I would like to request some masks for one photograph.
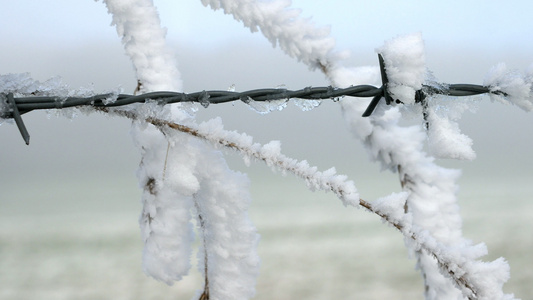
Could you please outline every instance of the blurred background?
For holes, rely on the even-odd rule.
[[[56,111],[27,113],[23,117],[32,139],[27,147],[13,122],[4,122],[0,127],[0,299],[190,299],[203,283],[195,268],[186,279],[170,287],[145,276],[141,269],[142,244],[137,224],[141,194],[135,174],[140,158],[129,136],[130,120],[98,114],[66,116]],[[250,214],[262,238],[258,249],[263,262],[255,299],[379,299],[423,299],[423,285],[413,260],[409,259],[400,234],[366,211],[343,207],[332,193],[310,192],[301,180],[274,172],[258,161],[247,168],[238,154],[223,149],[232,168],[250,174],[253,199]],[[398,1],[343,1],[293,0],[293,4],[320,26],[330,25],[339,50],[348,50],[353,54],[345,63],[350,66],[377,65],[376,48],[395,36],[421,31],[425,41],[427,66],[441,82],[481,84],[489,69],[501,61],[521,72],[533,63],[532,20],[533,3],[529,1],[444,1],[440,2]],[[531,212],[533,208],[532,114],[513,106],[492,102],[486,97],[476,97],[476,112],[466,112],[459,123],[463,132],[473,139],[478,158],[472,162],[440,160],[438,164],[463,170],[459,193],[465,236],[476,243],[485,242],[489,250],[486,261],[505,256],[511,267],[511,277],[504,290],[524,300],[533,297],[533,241]],[[40,82],[59,75],[72,89],[91,88],[98,93],[122,87],[125,93],[133,93],[137,80],[103,2],[55,0],[53,5],[46,1],[2,1],[0,33],[3,40],[0,74],[29,72]],[[313,72],[283,54],[258,33],[253,34],[230,16],[204,7],[200,1],[155,1],[163,24],[168,30],[167,38],[176,55],[186,92],[225,89],[234,84],[237,91],[282,85],[292,89],[329,84],[321,73]],[[338,103],[327,102],[307,113],[291,104],[283,111],[260,116],[241,103],[199,107],[199,121],[221,116],[226,128],[248,133],[261,143],[281,139],[283,153],[324,169],[334,167],[354,181],[364,199],[370,201],[400,190],[397,174],[380,171],[378,165],[370,163],[362,146],[346,130]]]

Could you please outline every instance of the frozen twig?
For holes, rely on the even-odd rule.
[[[199,269],[205,275],[205,286],[201,299],[250,299],[255,293],[255,285],[259,267],[259,260],[256,249],[258,235],[248,216],[248,209],[250,201],[248,178],[244,175],[230,170],[220,152],[209,145],[183,135],[162,133],[157,128],[144,126],[144,122],[133,122],[132,136],[142,155],[138,176],[140,183],[144,188],[142,200],[143,206],[140,221],[142,235],[145,245],[143,252],[143,268],[147,274],[170,285],[189,272],[192,238],[191,209],[196,207],[196,216],[203,238],[198,261]],[[173,52],[165,41],[166,30],[162,28],[157,10],[152,0],[105,0],[106,5],[113,18],[113,22],[136,71],[138,93],[162,90],[177,92],[183,88]],[[181,103],[162,110],[149,105],[137,107],[136,113],[146,116],[154,111],[160,117],[184,122],[192,120],[190,116],[180,109]]]
[[[407,238],[412,241],[413,246],[417,251],[421,251],[434,258],[442,272],[447,275],[468,299],[490,299],[490,292],[485,291],[477,283],[484,285],[488,282],[495,285],[501,279],[501,275],[491,273],[498,268],[506,264],[501,259],[491,263],[485,263],[471,259],[472,254],[463,248],[446,245],[440,242],[432,236],[430,232],[409,222],[409,214],[398,213],[398,209],[394,210],[388,210],[359,198],[352,181],[347,181],[344,176],[331,174],[324,176],[327,172],[319,172],[315,168],[279,153],[273,155],[264,151],[268,144],[263,146],[257,143],[252,144],[250,140],[243,142],[242,135],[232,132],[221,130],[215,133],[202,125],[196,128],[148,116],[144,121],[155,126],[164,132],[171,129],[232,149],[247,157],[251,157],[264,162],[268,165],[293,174],[307,182],[311,189],[319,189],[332,192],[346,205],[359,206],[378,216],[387,223],[397,229]],[[97,110],[126,117],[138,121],[138,117],[134,112],[107,108],[95,108]],[[472,248],[484,248],[480,244]],[[512,299],[512,297],[504,297],[501,299]],[[400,197],[403,201],[407,194]]]
[[[278,151],[274,142],[266,145],[262,146],[257,143],[253,144],[248,140],[243,142],[247,137],[240,134],[223,130],[221,135],[212,132],[213,123],[205,123],[196,128],[153,117],[148,117],[144,121],[151,124],[164,131],[168,128],[176,130],[211,142],[216,145],[220,145],[238,151],[246,157],[260,160],[273,167],[292,173],[298,177],[305,180],[310,188],[314,190],[320,190],[331,191],[341,199],[345,205],[349,205],[358,206],[359,195],[352,181],[346,181],[346,176],[342,175],[337,175],[333,169],[322,172],[318,171],[316,167],[310,167],[306,161],[300,161],[287,157]],[[135,120],[139,118],[135,112],[101,107],[94,110],[115,114]]]

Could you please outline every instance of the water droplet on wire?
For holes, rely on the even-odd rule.
[[[292,102],[303,111],[309,111],[321,105],[322,101],[320,100],[300,99],[292,99]]]
[[[251,109],[258,113],[262,114],[266,114],[276,110],[279,111],[283,110],[287,105],[288,100],[286,99],[275,100],[265,101],[256,101],[252,99],[248,104]]]

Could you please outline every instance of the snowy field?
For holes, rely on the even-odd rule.
[[[49,186],[47,181],[35,182],[30,190],[25,187],[10,190],[2,196],[13,201],[3,201],[0,213],[0,300],[47,299],[190,299],[201,286],[202,280],[195,268],[185,280],[171,287],[147,277],[141,270],[141,253],[142,247],[137,220],[140,208],[139,191],[131,187],[135,179],[104,183],[100,180],[92,180],[101,188],[96,190],[90,179],[79,182],[62,182],[60,187]],[[412,261],[408,259],[400,234],[383,224],[372,215],[361,210],[344,208],[332,194],[314,193],[308,192],[302,183],[291,177],[267,176],[255,179],[253,186],[254,202],[252,206],[252,217],[261,235],[259,250],[262,261],[256,299],[423,299],[421,281]],[[510,261],[512,277],[504,289],[523,299],[529,299],[533,296],[532,279],[533,219],[529,216],[533,208],[531,178],[524,178],[518,181],[500,182],[474,181],[464,182],[460,193],[465,235],[477,242],[485,241],[488,245],[490,260],[502,255]],[[377,191],[381,188],[379,182],[365,182],[364,186]],[[51,193],[47,197],[36,193]]]

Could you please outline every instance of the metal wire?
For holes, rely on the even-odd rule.
[[[370,85],[359,85],[346,88],[335,88],[331,86],[323,87],[308,87],[298,90],[278,89],[274,88],[266,89],[258,89],[241,92],[212,90],[190,93],[184,93],[164,91],[159,91],[138,95],[118,94],[103,94],[86,97],[33,96],[29,97],[14,97],[12,93],[0,93],[0,118],[13,118],[25,142],[29,145],[29,135],[22,120],[21,115],[34,110],[51,109],[58,109],[82,106],[91,106],[97,108],[122,106],[134,103],[142,103],[150,101],[154,101],[162,105],[181,102],[197,102],[206,108],[211,104],[217,104],[240,100],[248,104],[252,101],[271,101],[285,99],[321,100],[328,99],[338,100],[343,96],[358,97],[374,97],[363,114],[363,118],[371,115],[381,99],[385,99],[386,104],[397,103],[403,103],[399,100],[393,99],[389,93],[387,87],[389,82],[385,69],[383,57],[378,54],[382,83],[381,88]],[[470,84],[444,84],[436,83],[432,85],[425,85],[415,93],[415,103],[422,103],[424,107],[427,96],[438,94],[450,96],[470,96],[487,93],[506,95],[501,91],[491,91],[489,87]]]
[[[5,104],[0,112],[0,118],[14,118],[19,129],[26,143],[29,144],[29,135],[20,116],[33,110],[58,109],[83,106],[104,107],[114,107],[128,105],[134,103],[143,103],[149,101],[154,101],[162,105],[181,102],[197,102],[207,107],[211,104],[217,104],[240,100],[246,103],[253,101],[271,101],[283,99],[295,99],[316,100],[331,99],[335,101],[344,96],[355,97],[374,97],[364,116],[370,116],[380,99],[390,97],[386,90],[385,86],[379,87],[368,85],[359,85],[346,88],[335,88],[331,86],[323,87],[307,87],[299,90],[277,89],[258,89],[241,92],[223,91],[218,90],[187,93],[161,91],[135,95],[121,94],[117,95],[111,94],[102,94],[89,97],[70,97],[48,96],[14,97],[12,93],[6,94],[1,93],[0,98]],[[438,94],[450,96],[469,96],[487,93],[491,93],[489,87],[469,84],[444,85],[440,88],[424,85],[421,91],[417,91],[415,102],[422,102],[428,96]],[[397,99],[395,103],[402,103]],[[392,101],[388,100],[387,105]],[[502,94],[497,92],[492,93]]]
[[[309,87],[299,90],[277,89],[258,89],[241,92],[223,91],[218,90],[189,93],[184,93],[164,91],[153,92],[137,95],[121,94],[117,95],[109,94],[101,94],[88,97],[33,96],[29,97],[14,97],[4,94],[0,94],[3,99],[11,98],[7,101],[9,109],[0,111],[0,118],[13,118],[15,113],[13,107],[17,109],[20,115],[34,110],[57,109],[82,106],[105,107],[112,107],[128,105],[134,103],[143,103],[149,101],[154,101],[162,105],[181,102],[197,102],[206,107],[212,104],[218,104],[240,100],[246,103],[253,101],[271,101],[283,99],[294,99],[317,100],[332,99],[336,101],[345,96],[356,97],[384,97],[384,88],[368,85],[359,85],[346,88],[335,88],[331,86],[323,87]],[[437,89],[431,86],[423,86],[422,92],[425,97],[437,94],[452,96],[471,96],[490,92],[489,88],[481,85],[461,84],[452,84],[443,89]],[[421,96],[417,96],[416,102],[420,101]],[[109,100],[116,98],[116,101]]]
[[[121,94],[117,95],[109,94],[102,94],[84,98],[76,97],[39,96],[14,98],[15,103],[20,113],[23,114],[33,110],[46,109],[57,109],[80,106],[109,107],[113,107],[127,105],[134,103],[143,103],[149,101],[154,101],[161,104],[168,104],[182,102],[197,102],[206,107],[211,104],[216,104],[229,102],[239,100],[249,103],[249,101],[270,101],[282,99],[294,99],[294,98],[311,100],[328,99],[332,99],[344,96],[367,97],[372,97],[382,93],[381,89],[368,85],[350,87],[345,89],[335,89],[331,86],[327,87],[310,87],[298,90],[276,89],[258,89],[241,92],[221,91],[217,90],[188,93],[184,93],[164,91],[152,92],[139,95],[135,95]],[[109,100],[116,97],[115,101]],[[3,118],[6,117],[5,111]],[[11,117],[8,113],[7,117]]]

